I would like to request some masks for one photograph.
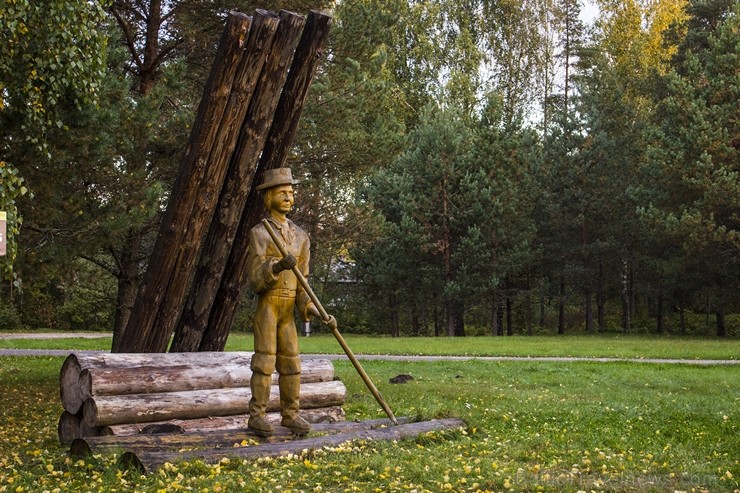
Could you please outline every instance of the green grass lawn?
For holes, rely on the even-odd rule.
[[[284,458],[253,461],[227,460],[211,466],[198,462],[169,465],[148,476],[115,469],[116,456],[98,456],[83,460],[72,459],[57,441],[56,423],[62,410],[58,400],[58,378],[62,357],[0,357],[0,393],[3,402],[0,428],[0,492],[166,492],[183,491],[206,492],[340,492],[541,491],[552,492],[605,491],[619,492],[736,491],[740,490],[740,365],[696,366],[690,365],[580,362],[490,361],[393,362],[369,361],[362,363],[396,415],[424,419],[448,416],[460,417],[469,425],[463,430],[429,434],[401,442],[356,442],[334,448]],[[348,419],[381,418],[384,414],[347,361],[336,361],[335,368],[348,389],[345,407]],[[412,374],[414,381],[394,386],[387,381],[399,373]],[[646,353],[663,354],[661,349],[649,350],[642,341]],[[393,339],[379,339],[398,349]],[[349,342],[361,347],[364,337]]]
[[[488,336],[455,338],[413,337],[391,338],[344,334],[345,338],[355,354],[434,355],[549,357],[558,356],[587,357],[695,359],[740,359],[740,338],[689,337],[644,335],[623,335],[610,333],[590,335],[493,337]],[[53,349],[86,350],[90,349],[109,350],[111,345],[110,335],[95,339],[65,338],[47,340],[39,339],[0,339],[0,348],[13,349]],[[301,351],[305,353],[342,354],[341,348],[332,335],[323,333],[300,339]],[[252,335],[247,333],[232,333],[227,342],[227,351],[248,351],[253,349]]]
[[[441,355],[484,356],[548,356],[639,358],[740,359],[740,339],[695,338],[605,335],[533,336],[493,337],[488,336],[453,338],[416,337],[396,338],[347,335],[346,340],[355,353],[364,354]],[[342,350],[330,334],[301,338],[301,351],[308,353],[342,354]],[[227,343],[229,349],[241,347],[251,348],[251,335],[239,335],[231,336]]]

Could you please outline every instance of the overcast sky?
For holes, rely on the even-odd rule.
[[[598,16],[599,10],[595,3],[590,0],[583,0],[581,12],[580,17],[583,22],[588,24],[592,24],[594,19]]]

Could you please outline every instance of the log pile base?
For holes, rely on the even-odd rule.
[[[245,428],[226,432],[209,432],[163,436],[159,435],[132,437],[128,443],[121,442],[116,446],[104,444],[103,440],[124,437],[102,437],[76,440],[73,453],[85,454],[98,451],[123,450],[118,461],[119,468],[136,470],[144,474],[152,473],[166,463],[201,460],[206,463],[217,463],[225,457],[240,459],[255,459],[263,457],[279,457],[327,447],[337,446],[355,440],[398,440],[414,438],[428,432],[459,429],[466,426],[462,420],[453,418],[410,423],[403,419],[399,420],[399,425],[392,425],[388,419],[314,425],[312,433],[321,433],[321,435],[307,438],[298,438],[279,426],[274,436],[256,444],[257,438]],[[190,447],[194,449],[183,451],[181,449]]]
[[[249,367],[252,354],[245,352],[149,353],[80,353],[71,353],[62,366],[60,373],[60,394],[64,410],[58,422],[59,442],[67,446],[75,439],[106,435],[130,435],[140,433],[143,428],[164,423],[182,427],[184,431],[236,429],[243,425],[251,396]],[[302,359],[300,404],[302,416],[311,423],[343,421],[345,417],[341,407],[346,397],[346,386],[336,378],[331,360],[316,358]],[[274,374],[268,410],[279,410],[278,374]]]

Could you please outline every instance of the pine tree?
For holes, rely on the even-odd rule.
[[[736,292],[740,261],[740,159],[738,152],[740,137],[737,103],[740,98],[740,87],[737,82],[737,68],[740,64],[740,7],[736,6],[708,37],[706,49],[696,53],[688,51],[678,67],[666,77],[667,86],[658,111],[649,149],[649,165],[644,169],[646,186],[645,204],[641,209],[643,219],[662,235],[663,242],[681,247],[685,263],[701,271],[704,282],[715,289],[717,324],[716,331],[719,336],[725,335],[724,307]]]

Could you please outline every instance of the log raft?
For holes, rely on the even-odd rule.
[[[282,442],[268,443],[252,446],[242,446],[225,449],[221,448],[211,448],[199,450],[182,451],[148,449],[130,450],[122,453],[117,463],[121,468],[137,470],[143,473],[151,473],[167,462],[174,463],[185,461],[201,460],[207,463],[216,463],[226,456],[241,459],[250,459],[264,457],[277,457],[292,454],[299,454],[306,450],[313,450],[325,447],[335,447],[354,440],[400,440],[414,438],[424,433],[463,428],[467,425],[461,420],[456,418],[448,418],[362,430],[351,430],[331,435]]]
[[[202,430],[191,432],[148,435],[106,436],[79,438],[73,441],[70,452],[74,457],[84,457],[88,455],[110,453],[123,450],[158,450],[190,448],[223,448],[237,446],[253,445],[257,443],[271,443],[290,440],[296,438],[289,429],[279,425],[279,416],[272,412],[268,419],[275,425],[275,431],[270,437],[260,437],[253,431],[247,428],[244,421],[241,427],[224,430]],[[329,434],[334,434],[375,429],[386,427],[392,424],[386,419],[360,421],[347,421],[335,423],[312,423],[312,433]]]

